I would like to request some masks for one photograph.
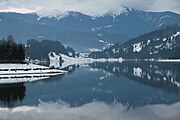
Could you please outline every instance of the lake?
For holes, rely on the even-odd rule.
[[[64,68],[64,70],[69,70],[68,74],[58,76],[44,80],[29,83],[9,85],[0,85],[0,119],[12,119],[16,120],[23,119],[29,120],[32,119],[60,119],[64,120],[68,119],[77,120],[75,119],[88,120],[93,120],[97,119],[102,120],[114,120],[118,119],[129,120],[154,119],[167,120],[165,119],[177,120],[180,116],[180,65],[179,63],[170,63],[148,62],[125,62],[121,63],[117,62],[99,62],[83,65],[71,65]]]

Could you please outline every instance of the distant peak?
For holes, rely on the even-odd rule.
[[[37,11],[37,15],[39,16],[39,19],[45,17],[52,18],[53,17],[57,18],[56,17],[63,15],[64,12],[56,9],[52,10],[45,10]]]
[[[39,17],[38,19],[40,20],[40,19],[45,17],[50,18],[54,18],[58,20],[59,20],[66,17],[71,16],[76,17],[80,14],[82,14],[82,13],[75,11],[67,11],[53,10],[44,10],[42,11],[38,11],[37,14]]]
[[[123,14],[128,14],[129,12],[136,11],[135,9],[134,11],[134,9],[122,6],[118,6],[118,7],[113,8],[109,10],[105,11],[101,13],[95,12],[89,12],[85,11],[87,12],[70,11],[61,11],[57,9],[51,10],[45,10],[37,11],[37,15],[39,16],[39,19],[44,18],[42,17],[55,18],[59,20],[66,17],[71,16],[77,17],[79,14],[83,14],[89,16],[97,18],[96,17],[106,16],[106,15],[115,17],[120,15]]]
[[[107,12],[105,15],[110,15],[114,17],[118,16],[122,14],[124,14],[129,15],[127,14],[134,11],[139,12],[141,11],[139,10],[138,10],[131,8],[123,6],[119,6],[119,7],[114,8],[108,11]]]

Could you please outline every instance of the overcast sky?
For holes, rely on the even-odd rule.
[[[9,11],[25,13],[30,12],[40,11],[45,9],[46,10],[54,10],[54,9],[62,11],[77,11],[85,13],[93,13],[100,14],[105,12],[113,8],[117,8],[122,5],[123,6],[125,6],[141,10],[150,11],[172,11],[178,13],[180,13],[180,0],[0,0],[0,11]]]

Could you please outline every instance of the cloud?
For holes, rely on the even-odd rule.
[[[153,5],[150,9],[149,7],[150,10],[161,11],[173,11],[179,13],[180,13],[180,1],[178,0],[156,0],[155,4],[153,4]]]
[[[142,0],[123,0],[122,3],[124,6],[130,7],[143,10],[151,8],[151,6],[157,1],[155,0],[150,0],[146,1]]]
[[[176,104],[170,106],[164,105],[152,105],[139,108],[133,110],[125,111],[126,107],[120,104],[110,105],[104,104],[106,103],[95,102],[91,103],[78,107],[73,108],[63,103],[54,103],[50,102],[52,103],[42,103],[37,106],[33,107],[27,106],[23,106],[12,109],[4,108],[0,108],[0,119],[3,120],[55,120],[121,120],[119,119],[126,120],[174,120],[178,120],[180,117],[179,111],[180,107],[180,103],[176,103]]]
[[[123,5],[137,9],[148,11],[156,11],[154,12],[158,11],[156,12],[167,11],[171,11],[175,12],[180,13],[180,1],[178,0],[147,0],[149,1],[141,0],[123,0],[122,3]]]
[[[59,1],[55,0],[0,0],[0,11],[7,11],[26,12],[37,11],[46,9],[49,10],[56,9],[62,11],[77,11],[85,13],[91,13],[102,14],[109,10],[113,8],[117,8],[121,6],[121,5],[137,9],[141,10],[150,11],[171,11],[180,13],[180,4],[179,0],[147,0],[149,1],[141,0],[57,0]]]

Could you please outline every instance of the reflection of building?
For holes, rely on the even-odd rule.
[[[7,107],[5,106],[10,107],[14,107],[17,102],[22,102],[25,96],[25,93],[26,89],[24,85],[22,84],[13,84],[9,85],[0,85],[0,101],[2,105],[2,106]]]

